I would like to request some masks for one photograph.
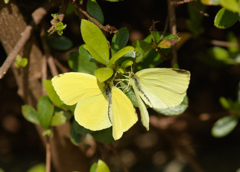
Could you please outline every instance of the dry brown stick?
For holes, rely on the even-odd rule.
[[[10,54],[8,56],[4,62],[0,69],[0,80],[5,75],[11,65],[11,64],[15,58],[18,54],[20,50],[24,47],[25,43],[27,42],[31,35],[32,29],[33,31],[34,26],[39,24],[43,18],[47,13],[47,11],[51,8],[51,4],[47,3],[49,4],[46,4],[42,7],[40,7],[32,13],[33,20],[30,23],[25,29],[22,34],[21,38],[20,38]]]
[[[124,171],[124,172],[128,172],[128,171],[120,157],[118,153],[112,143],[108,144],[110,148],[111,149],[118,160]]]
[[[201,10],[197,8],[194,4],[190,2],[189,4],[196,10],[201,14],[207,17],[209,17],[209,14],[208,14]]]
[[[71,71],[70,70],[64,66],[55,58],[54,59],[53,58],[54,62],[59,69],[64,73],[67,72]]]
[[[77,9],[89,19],[94,23],[101,29],[107,32],[112,33],[118,33],[118,30],[113,26],[108,25],[104,26],[102,25],[94,18],[85,11],[83,10],[80,4],[76,3],[76,1],[74,0],[69,0]]]
[[[160,41],[162,39],[167,31],[169,19],[168,15],[167,15],[165,24],[163,32],[160,38]]]
[[[175,10],[173,5],[171,5],[171,0],[167,0],[168,2],[168,9],[169,23],[170,33],[174,35],[178,34],[177,33],[176,22]],[[171,61],[171,67],[173,67],[175,63],[177,63],[178,62],[177,57],[177,51],[176,46],[175,44],[172,48],[173,57]]]

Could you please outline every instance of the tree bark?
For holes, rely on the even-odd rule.
[[[18,95],[23,99],[24,103],[28,104],[33,107],[36,107],[37,102],[42,94],[41,72],[42,62],[42,52],[37,44],[34,36],[32,36],[27,42],[24,47],[19,53],[23,58],[28,58],[28,65],[24,68],[16,68],[13,61],[11,66],[11,70],[13,71],[16,82],[18,86]],[[57,172],[65,172],[78,171],[85,172],[89,171],[89,164],[87,159],[79,147],[75,146],[70,142],[69,137],[70,127],[69,123],[62,126],[52,128],[54,135],[50,141],[51,145],[52,159],[53,164]],[[21,34],[24,30],[27,25],[23,17],[14,0],[11,0],[9,4],[5,4],[4,1],[0,1],[0,40],[5,50],[6,54],[10,54],[12,50],[21,36]],[[42,140],[45,142],[44,138],[42,136],[43,129],[39,126],[35,126]]]

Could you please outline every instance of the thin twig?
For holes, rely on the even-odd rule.
[[[64,66],[55,58],[54,59],[53,58],[54,62],[59,69],[60,69],[62,73],[69,72],[70,70]]]
[[[168,9],[169,23],[170,33],[174,35],[178,34],[177,33],[176,25],[176,21],[175,10],[173,5],[171,5],[171,0],[168,0]],[[176,46],[175,44],[172,48],[173,57],[171,61],[171,67],[173,67],[175,63],[177,63],[178,62],[177,57],[177,51]]]
[[[238,43],[234,43],[222,41],[216,40],[208,40],[204,39],[202,40],[208,43],[216,46],[229,47],[236,47],[240,48],[240,45]]]
[[[194,1],[198,1],[196,0],[184,0],[180,1],[171,1],[171,5],[177,5],[187,3]]]
[[[160,38],[160,41],[162,39],[167,31],[169,19],[168,15],[167,15],[165,24],[164,29]]]
[[[113,26],[108,25],[104,26],[102,25],[94,18],[85,11],[83,10],[80,4],[76,3],[76,1],[74,0],[69,0],[77,9],[89,19],[94,23],[101,29],[105,31],[111,33],[109,34],[114,33],[118,33],[118,30]]]
[[[32,13],[33,20],[30,23],[24,30],[21,37],[18,41],[17,43],[10,54],[8,56],[4,62],[0,69],[0,80],[6,74],[11,64],[15,58],[18,54],[20,50],[24,47],[25,43],[27,42],[31,35],[31,33],[35,25],[38,25],[46,14],[47,14],[47,12],[51,7],[52,5],[48,3],[49,4],[46,4],[42,7],[40,7]]]
[[[51,170],[51,151],[50,140],[49,136],[46,136],[46,172],[50,172]]]
[[[196,10],[201,14],[207,17],[209,17],[209,14],[208,14],[201,10],[197,8],[194,4],[190,2],[189,4]]]
[[[111,149],[118,160],[124,171],[124,172],[128,172],[128,171],[120,157],[118,153],[112,143],[108,144],[110,148]]]

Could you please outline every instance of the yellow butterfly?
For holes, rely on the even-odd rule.
[[[186,94],[186,91],[188,87],[190,79],[190,72],[185,70],[169,68],[152,68],[150,69],[144,69],[135,73],[130,73],[130,77],[129,84],[132,86],[136,96],[140,111],[141,117],[141,121],[148,131],[149,129],[149,117],[148,112],[145,105],[144,105],[143,101],[149,106],[154,109],[161,109],[178,106],[183,100]]]
[[[95,76],[83,73],[69,72],[53,77],[52,82],[53,86],[60,98],[65,104],[69,105],[73,105],[77,103],[74,113],[75,120],[82,126],[93,131],[101,130],[106,128],[113,127],[113,138],[116,140],[120,138],[123,134],[123,132],[127,131],[130,127],[134,125],[138,119],[134,108],[131,102],[125,94],[118,88],[112,85],[108,85],[104,83],[100,83]]]

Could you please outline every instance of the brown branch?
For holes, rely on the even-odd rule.
[[[50,140],[49,136],[46,136],[46,172],[50,172],[51,170],[51,151]]]
[[[168,9],[169,23],[170,33],[176,35],[177,33],[176,25],[176,21],[175,10],[173,5],[171,5],[171,0],[168,0]],[[171,67],[173,67],[175,63],[177,63],[178,62],[177,57],[177,51],[176,46],[175,44],[172,48],[173,57],[171,61]]]
[[[160,38],[160,40],[163,38],[167,30],[168,26],[169,19],[168,15],[167,15],[165,24],[163,32]]]
[[[196,0],[184,0],[180,1],[171,1],[171,5],[177,5],[187,3],[194,1],[198,1]]]
[[[203,39],[203,41],[216,46],[229,47],[236,47],[240,48],[240,45],[238,43],[234,43],[222,41],[216,40],[209,40]]]
[[[54,62],[59,69],[60,69],[62,73],[69,72],[70,70],[64,66],[55,58],[54,59],[53,58]]]
[[[118,153],[112,143],[108,144],[110,148],[111,149],[118,160],[124,171],[124,172],[128,172],[128,171],[120,157]]]
[[[76,1],[74,0],[69,0],[77,9],[89,19],[94,23],[101,29],[105,31],[111,33],[109,34],[114,33],[118,33],[118,30],[113,26],[108,25],[104,26],[102,25],[94,18],[85,11],[83,10],[80,4],[76,3]]]
[[[11,65],[11,64],[15,58],[18,54],[20,50],[24,47],[25,43],[27,42],[31,35],[32,29],[33,31],[34,26],[39,24],[43,18],[47,13],[47,11],[51,8],[51,4],[47,3],[49,4],[46,4],[42,7],[40,7],[32,13],[32,17],[33,19],[30,23],[30,25],[26,26],[26,27],[23,32],[21,38],[20,38],[10,54],[8,56],[4,62],[0,69],[0,80],[5,75]]]

